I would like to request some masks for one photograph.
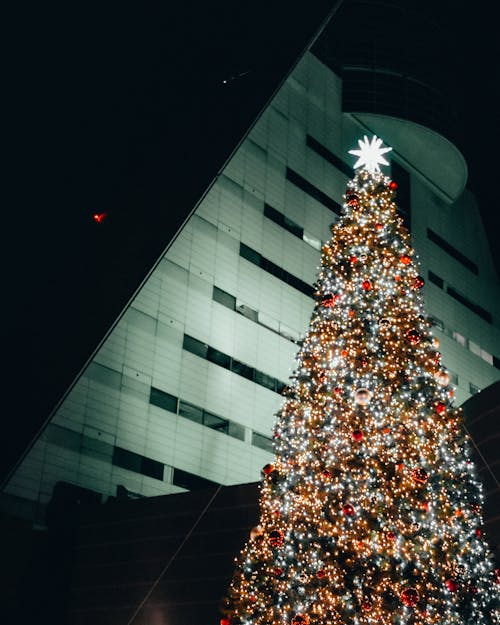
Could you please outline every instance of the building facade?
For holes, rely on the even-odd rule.
[[[397,201],[401,215],[410,228],[426,285],[423,297],[454,386],[457,406],[500,378],[500,292],[479,213],[472,196],[465,188],[468,170],[462,154],[442,135],[414,122],[378,114],[342,110],[342,79],[311,53],[306,52],[186,223],[17,469],[0,498],[1,508],[41,524],[55,484],[62,481],[96,492],[104,500],[122,487],[130,494],[151,496],[182,492],[217,484],[229,485],[256,481],[272,454],[271,431],[283,388],[294,368],[294,358],[314,305],[312,298],[322,243],[331,236],[330,226],[339,219],[346,183],[354,174],[348,152],[363,134],[376,134],[392,147],[390,174],[399,184]]]

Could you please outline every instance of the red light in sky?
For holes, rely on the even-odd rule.
[[[94,213],[92,217],[93,217],[93,220],[97,223],[102,223],[105,219],[107,217],[107,213],[103,212],[99,213]]]

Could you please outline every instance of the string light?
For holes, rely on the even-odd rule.
[[[261,518],[236,562],[236,569],[224,607],[223,625],[463,625],[500,623],[498,580],[481,528],[483,496],[475,471],[461,413],[452,407],[452,387],[439,355],[424,308],[421,289],[424,285],[408,233],[396,211],[396,184],[380,172],[378,164],[386,164],[381,139],[364,137],[354,154],[360,157],[355,167],[362,167],[347,187],[342,218],[334,228],[331,240],[324,245],[316,292],[316,305],[274,429],[275,460],[264,467],[260,494]]]

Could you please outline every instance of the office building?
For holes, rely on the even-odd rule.
[[[119,486],[132,496],[153,496],[198,489],[215,484],[239,484],[258,481],[261,467],[271,459],[273,416],[280,404],[282,391],[294,367],[294,358],[314,305],[312,297],[322,242],[329,238],[331,225],[339,219],[346,183],[354,174],[348,152],[362,135],[376,134],[392,147],[390,174],[399,184],[397,200],[401,215],[411,230],[426,285],[423,296],[441,346],[443,364],[449,369],[458,405],[500,378],[500,293],[478,208],[466,187],[467,165],[463,155],[444,135],[411,119],[348,108],[342,99],[343,80],[310,51],[298,63],[199,204],[62,403],[5,488],[0,500],[3,509],[41,524],[56,482],[66,482],[96,493],[102,500],[115,495]]]

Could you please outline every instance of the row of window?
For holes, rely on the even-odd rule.
[[[298,290],[302,293],[312,298],[315,289],[310,285],[298,278],[264,257],[259,253],[242,243],[240,243],[240,256],[251,262],[274,276]]]
[[[341,215],[341,206],[326,194],[290,168],[286,167],[286,179],[292,183],[320,203],[339,216]]]
[[[305,242],[316,250],[320,251],[322,244],[320,240],[304,231],[304,229],[286,216],[269,205],[270,204],[264,203],[264,216]]]
[[[254,368],[190,336],[185,334],[183,342],[183,348],[188,351],[211,362],[231,371],[251,381],[277,393],[281,394],[286,385],[285,383]]]
[[[151,386],[150,396],[149,400],[151,404],[185,418],[196,423],[243,441],[245,440],[245,428],[241,425],[219,416],[191,403],[185,401],[161,390]]]
[[[477,275],[479,274],[478,266],[470,259],[436,233],[431,229],[427,228],[427,238],[437,245],[451,256],[458,261],[472,272]]]
[[[236,297],[213,285],[213,300],[234,311],[244,316],[252,321],[261,325],[290,341],[299,345],[300,341],[299,334],[284,324],[262,314],[245,304],[239,303],[239,305]]]
[[[446,290],[449,295],[473,312],[492,325],[493,321],[491,313],[484,309],[484,308],[468,299],[466,296],[458,292],[454,287],[447,285],[445,289],[445,281],[439,276],[430,270],[428,273],[428,277],[430,281],[441,289]]]

